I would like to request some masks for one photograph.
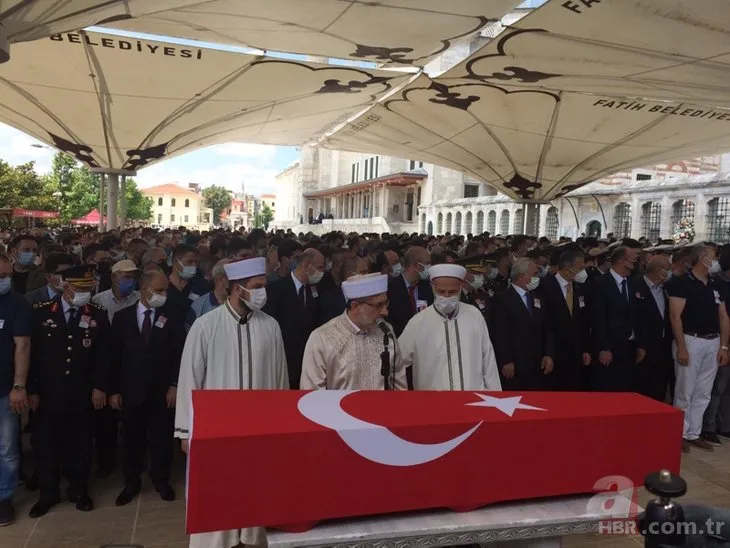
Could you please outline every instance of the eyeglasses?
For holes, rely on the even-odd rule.
[[[362,304],[365,304],[379,310],[383,310],[381,309],[386,308],[389,306],[389,300],[387,300],[381,303],[373,303],[362,301]]]

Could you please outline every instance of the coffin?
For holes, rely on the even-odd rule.
[[[509,392],[263,391],[198,391],[193,393],[193,422],[188,460],[187,533],[199,533],[256,526],[276,527],[291,531],[304,530],[322,520],[438,508],[467,510],[497,502],[596,492],[642,484],[646,474],[663,468],[678,474],[681,460],[682,412],[637,394],[619,393]]]

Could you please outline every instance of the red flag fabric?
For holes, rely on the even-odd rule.
[[[194,417],[188,462],[187,533],[199,533],[256,526],[306,528],[321,520],[433,508],[469,509],[496,502],[595,492],[602,478],[621,475],[642,486],[646,474],[663,468],[678,474],[681,457],[682,412],[636,394],[541,392],[445,392],[331,391],[198,391],[193,393]]]

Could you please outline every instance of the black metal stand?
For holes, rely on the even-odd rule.
[[[658,498],[649,502],[644,512],[640,514],[638,522],[641,533],[645,538],[645,548],[660,548],[685,545],[686,540],[684,530],[679,523],[685,521],[684,511],[681,506],[673,502],[672,498],[683,496],[687,491],[687,484],[681,477],[671,474],[667,469],[647,475],[644,487]]]
[[[389,337],[386,331],[383,335],[383,340],[384,350],[380,353],[381,361],[381,374],[383,377],[385,390],[391,390],[392,388],[390,385],[390,356],[388,348]]]

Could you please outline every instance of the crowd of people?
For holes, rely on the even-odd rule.
[[[28,489],[40,492],[30,517],[40,517],[61,501],[61,479],[68,480],[67,497],[81,512],[94,509],[88,486],[95,461],[97,477],[111,476],[120,458],[124,484],[116,503],[125,506],[139,494],[145,469],[163,501],[177,496],[169,482],[175,437],[187,452],[191,416],[191,390],[206,389],[552,390],[637,392],[684,410],[683,449],[711,450],[730,434],[728,346],[730,324],[726,307],[730,297],[730,248],[706,242],[677,246],[670,242],[583,238],[554,241],[529,236],[344,234],[335,232],[323,236],[253,230],[199,232],[134,228],[100,233],[93,229],[7,231],[0,236],[8,252],[0,254],[0,435],[0,526],[14,521],[13,495],[22,476]],[[262,528],[192,536],[200,547],[260,543]],[[31,452],[21,459],[22,431],[30,432]]]

